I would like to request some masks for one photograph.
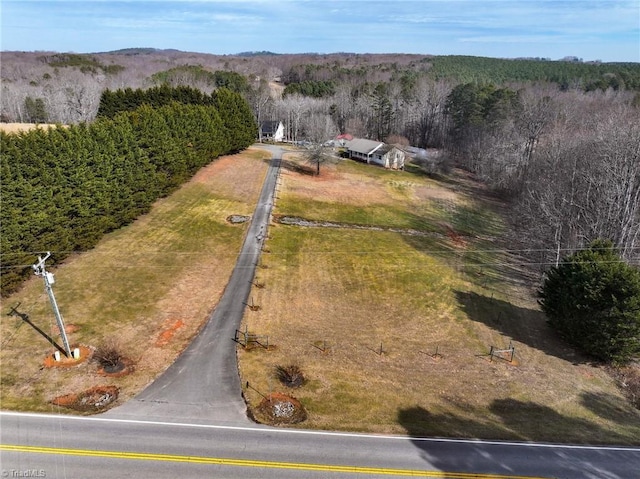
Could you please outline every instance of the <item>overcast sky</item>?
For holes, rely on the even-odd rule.
[[[513,58],[520,57],[541,57],[555,59],[571,56],[591,60],[640,62],[640,0],[395,0],[377,1],[355,0],[226,0],[159,0],[155,1],[137,0],[0,0],[1,32],[1,50],[76,52],[101,52],[133,47],[171,48],[185,51],[221,54],[266,50],[278,53],[330,52],[449,54]]]

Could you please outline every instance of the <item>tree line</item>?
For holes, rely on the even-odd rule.
[[[502,84],[512,82],[555,83],[561,90],[578,89],[584,91],[604,90],[610,89],[640,91],[640,64],[629,62],[612,63],[572,61],[554,61],[542,59],[503,59],[468,56],[438,56],[433,59],[430,74],[435,80],[450,79],[463,83],[469,82]]]
[[[277,118],[283,120],[288,139],[323,142],[341,132],[382,141],[388,140],[441,151],[450,160],[431,165],[437,157],[428,155],[424,163],[430,173],[456,165],[470,171],[508,202],[510,216],[524,249],[536,250],[529,259],[545,268],[555,263],[563,253],[576,251],[598,238],[611,239],[626,261],[640,258],[640,101],[637,93],[627,90],[585,91],[581,89],[563,90],[559,85],[550,83],[538,84],[450,83],[432,80],[423,75],[405,75],[386,82],[370,82],[366,79],[352,83],[336,83],[334,95],[319,98],[295,93],[274,99],[267,90],[251,98],[254,111],[263,118]]]
[[[595,95],[581,93],[553,95],[551,90],[520,89],[468,83],[455,86],[447,97],[445,113],[449,119],[450,151],[457,157],[458,164],[473,172],[496,191],[505,197],[521,248],[532,263],[538,262],[544,275],[539,293],[541,306],[550,323],[565,339],[593,357],[608,362],[624,364],[640,355],[640,270],[637,266],[640,252],[640,108],[631,101],[614,93]]]
[[[448,149],[463,167],[477,174],[479,178],[508,199],[513,221],[530,249],[546,249],[546,256],[536,258],[541,263],[557,263],[559,252],[574,251],[584,247],[597,238],[611,239],[626,261],[639,258],[640,222],[640,109],[631,102],[629,95],[584,93],[558,94],[551,90],[497,88],[492,85],[463,84],[455,87],[448,96],[445,111],[450,121]]]
[[[0,212],[2,224],[2,260],[1,293],[5,295],[16,290],[31,271],[34,255],[43,251],[54,251],[53,262],[61,262],[69,253],[91,249],[105,233],[129,223],[149,209],[155,200],[168,194],[216,157],[246,148],[255,140],[256,126],[250,109],[239,94],[220,88],[203,104],[185,104],[173,101],[152,106],[153,102],[145,102],[131,110],[131,101],[145,94],[138,91],[120,92],[123,100],[120,111],[111,110],[111,114],[99,117],[95,122],[48,129],[37,129],[17,135],[0,134],[2,149],[1,161],[3,206]],[[105,94],[105,102],[112,105],[112,94]]]
[[[553,61],[546,59],[504,59],[456,55],[426,56],[403,62],[388,59],[375,66],[378,76],[371,65],[363,61],[349,61],[349,57],[328,62],[288,64],[283,70],[283,79],[286,84],[336,80],[341,83],[348,82],[354,78],[367,78],[376,81],[387,81],[408,74],[426,75],[430,79],[437,81],[445,80],[457,83],[492,83],[501,84],[511,82],[555,83],[563,90],[576,89],[587,91],[612,89],[617,90],[640,90],[640,66],[636,63],[628,62],[612,63],[572,61]]]

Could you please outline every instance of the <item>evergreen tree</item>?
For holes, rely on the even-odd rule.
[[[217,88],[226,88],[234,92],[242,94],[249,90],[249,84],[246,78],[241,74],[231,71],[217,71],[213,73],[214,83]]]
[[[46,107],[42,98],[34,98],[27,96],[24,103],[25,109],[26,121],[30,123],[43,123],[47,122],[48,118]]]
[[[392,124],[394,116],[394,112],[391,101],[389,98],[388,86],[384,83],[380,83],[375,87],[371,97],[371,107],[373,111],[373,115],[371,119],[372,123],[372,130],[376,140],[383,141],[391,132]]]
[[[227,151],[232,152],[236,152],[246,148],[254,142],[257,135],[257,126],[250,106],[242,96],[225,88],[220,88],[213,93],[213,102],[223,123],[227,142]]]
[[[640,270],[624,263],[614,249],[610,241],[597,240],[592,243],[589,249],[579,251],[567,257],[558,266],[551,269],[539,292],[539,302],[548,319],[549,324],[558,331],[570,342],[589,354],[603,360],[618,363],[626,363],[640,353]]]

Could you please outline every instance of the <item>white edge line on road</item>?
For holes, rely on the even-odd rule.
[[[448,443],[455,443],[485,445],[491,445],[565,449],[601,450],[614,451],[640,452],[640,447],[606,446],[523,442],[496,441],[475,439],[435,438],[394,435],[377,435],[361,433],[350,433],[296,429],[279,429],[266,426],[260,427],[236,426],[171,422],[138,420],[132,419],[78,416],[37,413],[29,413],[10,411],[0,411],[0,416],[7,416],[64,420],[92,421],[157,426],[167,426],[246,431],[280,434],[296,434],[377,439]]]

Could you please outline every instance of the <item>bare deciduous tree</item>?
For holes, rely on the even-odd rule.
[[[349,84],[341,84],[336,88],[336,92],[330,100],[331,103],[330,110],[331,115],[340,133],[346,132],[347,122],[351,108],[351,89]]]
[[[447,97],[451,90],[451,86],[446,82],[437,82],[427,78],[421,78],[418,82],[413,93],[413,100],[406,109],[409,114],[408,122],[411,133],[409,135],[414,145],[422,148],[443,146],[442,145],[446,128],[444,113],[444,108]]]
[[[612,240],[626,260],[638,257],[637,244],[640,233],[640,125],[640,112],[633,107],[615,104],[601,105],[598,111],[591,116],[586,127],[578,122],[561,122],[539,148],[526,174],[525,185],[518,202],[518,211],[528,237],[537,240],[539,246],[558,251],[570,251],[584,247],[594,239],[603,238]],[[586,104],[590,103],[593,99],[585,98]]]
[[[320,175],[320,165],[328,163],[332,161],[332,157],[329,152],[329,149],[321,144],[316,144],[311,147],[305,152],[305,156],[306,162],[316,168],[316,175]]]

